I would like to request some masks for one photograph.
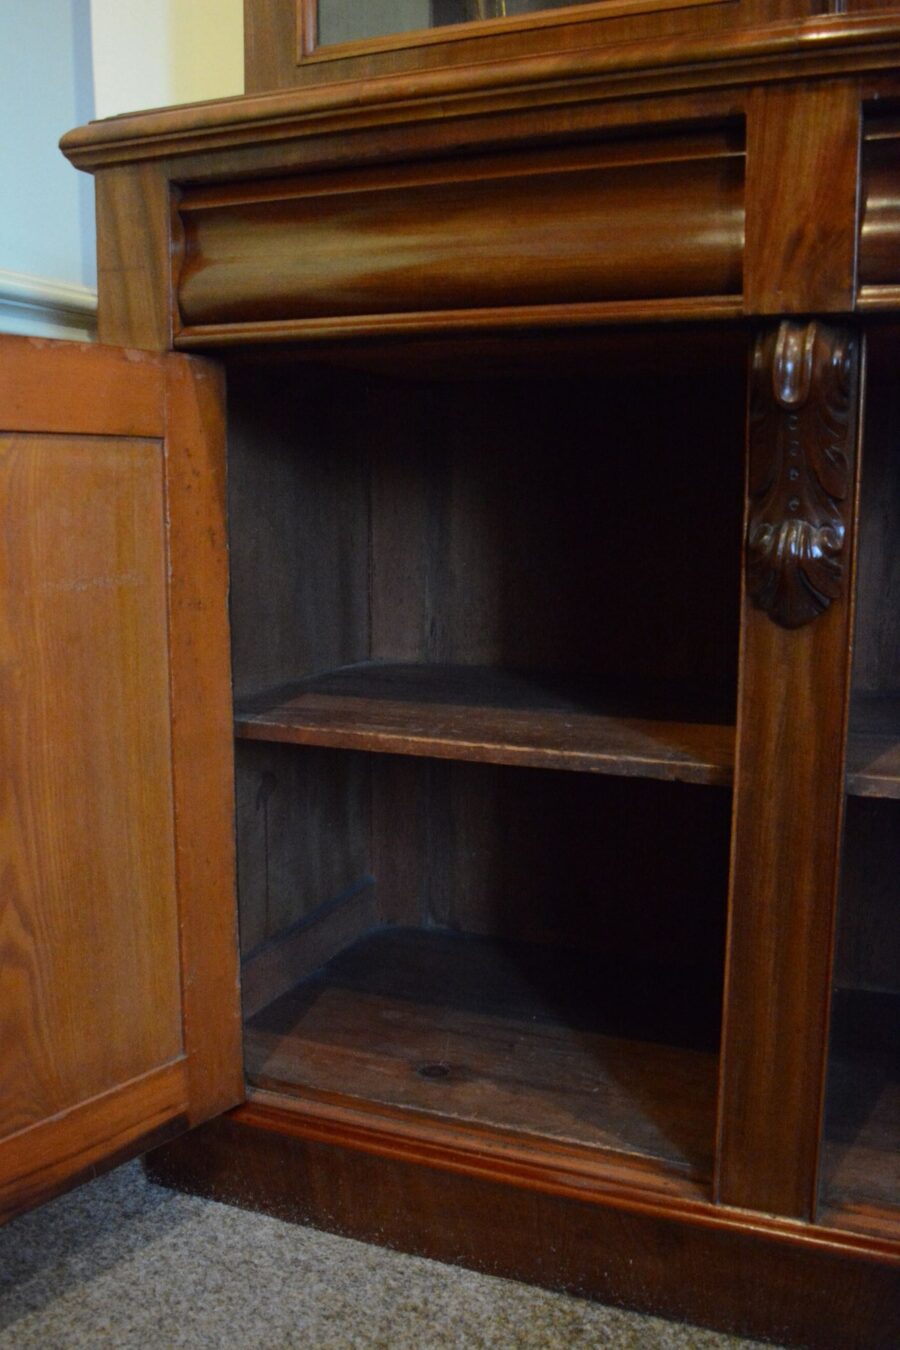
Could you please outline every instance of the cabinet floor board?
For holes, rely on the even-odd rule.
[[[626,688],[562,677],[525,675],[472,666],[437,666],[366,663],[311,677],[240,702],[235,716],[238,738],[507,764],[516,764],[718,785],[729,785],[733,775],[735,726],[724,710],[681,690]]]
[[[714,999],[702,997],[682,972],[682,1009],[678,1003],[678,978],[669,973],[611,971],[599,959],[433,930],[381,929],[367,935],[317,973],[251,1019],[244,1034],[247,1075],[255,1086],[287,1093],[312,1089],[545,1137],[658,1158],[694,1177],[710,1175],[718,1055],[708,1042],[716,1021]]]

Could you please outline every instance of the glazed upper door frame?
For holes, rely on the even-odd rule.
[[[225,521],[223,391],[218,368],[206,360],[2,336],[0,343],[0,707],[0,761],[3,765],[0,823],[0,1082],[0,1220],[71,1184],[242,1100],[232,823],[232,783]]]
[[[522,15],[478,17],[462,22],[319,45],[319,0],[244,0],[245,89],[249,93],[344,81],[454,67],[462,68],[480,63],[531,56],[552,58],[554,53],[683,34],[720,33],[810,14],[810,6],[802,0],[586,0]]]

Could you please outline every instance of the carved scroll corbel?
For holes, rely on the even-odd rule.
[[[855,435],[858,377],[858,343],[851,332],[817,322],[782,321],[778,329],[761,337],[755,345],[751,383],[750,438],[750,507],[747,572],[748,590],[753,601],[781,626],[793,629],[812,621],[840,596],[843,582],[845,525],[842,507],[850,492]]]

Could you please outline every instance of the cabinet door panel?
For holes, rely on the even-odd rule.
[[[0,349],[0,764],[0,1215],[9,1215],[95,1165],[230,1106],[241,1097],[235,963],[221,417],[217,374],[209,364],[172,357],[148,358],[108,349],[1,339]],[[188,756],[197,744],[199,764],[215,771],[199,795],[189,780]]]

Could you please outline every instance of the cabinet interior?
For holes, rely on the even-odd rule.
[[[868,384],[861,475],[856,625],[850,719],[849,769],[834,974],[830,1056],[821,1175],[821,1203],[828,1219],[865,1231],[895,1233],[900,1200],[900,908],[897,901],[900,872],[900,583],[895,542],[900,532],[900,465],[896,452],[900,428],[900,397],[896,377],[897,330],[890,324],[869,333],[867,354]]]
[[[847,809],[832,1013],[830,1054],[821,1175],[821,1201],[827,1217],[835,1222],[866,1230],[896,1232],[896,1218],[900,1203],[900,924],[897,913],[898,879],[900,875],[900,802],[891,799],[849,798]]]
[[[324,356],[232,357],[228,368],[231,595],[235,697],[239,892],[247,1079],[287,1097],[312,1096],[653,1159],[664,1168],[707,1183],[712,1171],[733,766],[746,371],[745,334],[672,329],[383,348]]]

